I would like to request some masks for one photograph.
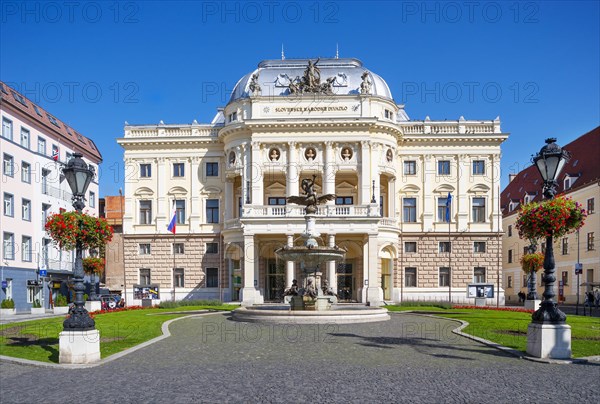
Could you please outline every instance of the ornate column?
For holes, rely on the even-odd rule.
[[[460,231],[462,229],[467,229],[469,224],[470,208],[471,203],[468,192],[469,180],[471,177],[469,155],[463,154],[456,155],[457,169],[456,185],[457,183],[456,199],[452,202],[457,201],[458,217],[456,231]]]
[[[253,141],[251,145],[252,146],[251,155],[251,169],[252,205],[264,205],[263,178],[264,177],[263,173],[261,157],[261,146],[260,142]]]
[[[244,253],[244,268],[243,277],[242,300],[242,305],[245,306],[252,305],[258,303],[262,303],[262,297],[258,288],[258,281],[259,267],[258,254],[256,254],[257,247],[255,243],[255,239],[254,235],[244,234],[244,245],[243,249]]]
[[[335,160],[333,150],[333,142],[329,141],[325,141],[324,167],[323,190],[323,194],[335,194],[335,175],[334,164]],[[335,200],[326,202],[330,205],[335,204]]]
[[[167,159],[163,157],[156,158],[157,166],[156,184],[157,194],[157,206],[153,208],[152,215],[156,217],[156,228],[159,233],[163,232],[163,229],[166,230],[168,213],[172,209],[168,205],[170,201],[167,192],[167,185],[170,177],[168,163]]]
[[[337,286],[336,265],[336,261],[327,261],[327,278],[329,285],[335,293],[337,293],[338,285]],[[328,247],[335,247],[335,234],[328,234]]]
[[[437,170],[435,156],[428,154],[423,156],[422,185],[422,193],[420,193],[419,198],[421,206],[417,206],[417,216],[422,212],[423,222],[422,230],[427,231],[433,227],[433,223],[435,219],[435,211],[436,213],[435,205],[436,201],[434,201],[433,192],[434,187],[437,183],[436,180]]]
[[[234,194],[234,182],[233,178],[225,178],[225,189],[224,196],[225,200],[224,207],[224,217],[225,221],[233,218],[234,204],[235,195]]]
[[[245,144],[240,145],[241,151],[240,155],[242,160],[242,171],[241,186],[242,206],[252,203],[249,192],[249,187],[251,176],[251,169],[250,148]]]
[[[371,154],[370,149],[371,141],[361,141],[361,160],[359,176],[359,191],[360,199],[359,204],[364,205],[369,204],[371,199],[371,186],[372,188],[370,170],[371,172]]]
[[[381,274],[378,267],[379,262],[378,253],[378,242],[376,234],[369,234],[366,243],[365,251],[366,255],[365,260],[367,265],[363,271],[368,272],[368,284],[366,296],[367,302],[372,306],[379,306],[383,305],[383,290],[381,286]]]
[[[288,143],[288,162],[286,184],[286,196],[298,195],[299,189],[299,171],[298,160],[297,143],[293,141]]]
[[[191,166],[190,175],[190,194],[187,199],[186,204],[189,204],[190,220],[190,228],[197,228],[200,224],[201,219],[199,187],[200,183],[198,177],[200,162],[200,157],[195,156],[190,159]]]
[[[287,261],[286,263],[285,284],[285,288],[289,288],[292,284],[295,274],[295,263],[292,261]],[[288,248],[293,246],[293,234],[287,234],[287,244]]]

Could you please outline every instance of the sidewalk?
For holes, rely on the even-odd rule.
[[[0,325],[30,320],[49,318],[56,317],[66,317],[66,314],[54,314],[51,309],[47,309],[45,314],[32,314],[28,312],[24,312],[13,315],[2,315],[0,318]]]

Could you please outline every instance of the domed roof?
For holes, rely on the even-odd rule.
[[[355,95],[360,93],[360,86],[363,81],[362,76],[366,71],[371,87],[368,94],[393,99],[391,92],[386,82],[378,75],[364,68],[362,62],[357,59],[351,58],[338,59],[332,58],[323,58],[319,59],[301,59],[267,60],[261,62],[256,70],[242,77],[235,86],[229,102],[242,98],[249,97],[250,93],[249,86],[253,75],[257,74],[262,96],[285,96],[290,94],[289,85],[291,81],[299,82],[304,75],[310,60],[318,69],[320,73],[320,82],[324,83],[328,78],[332,78],[332,92],[336,95]]]

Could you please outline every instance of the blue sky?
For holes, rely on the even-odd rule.
[[[225,104],[236,81],[264,59],[279,58],[284,43],[286,57],[332,57],[338,43],[340,57],[355,57],[387,81],[397,103],[405,103],[409,117],[456,120],[462,115],[468,119],[492,119],[500,115],[503,131],[512,134],[503,147],[503,187],[510,172],[522,169],[548,136],[558,137],[558,144],[565,144],[600,124],[600,2],[523,1],[433,2],[412,1],[384,2],[290,1],[210,2],[132,2],[23,2],[6,0],[0,3],[0,80],[5,81],[96,142],[104,157],[100,176],[101,195],[116,195],[123,184],[122,150],[114,140],[123,135],[123,123],[173,123],[210,122],[217,108]]]

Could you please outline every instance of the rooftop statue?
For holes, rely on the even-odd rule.
[[[308,65],[303,74],[302,77],[296,76],[296,78],[290,80],[288,86],[289,94],[317,93],[321,93],[329,95],[333,94],[333,84],[337,78],[333,76],[328,78],[323,82],[321,82],[321,71],[317,65],[321,59],[318,58],[314,63],[309,60]]]
[[[366,70],[361,76],[362,81],[360,85],[360,93],[363,94],[370,94],[371,92],[371,82],[368,77],[369,74]]]
[[[304,196],[291,196],[287,198],[287,202],[306,206],[306,214],[313,214],[317,212],[317,205],[321,204],[327,201],[331,201],[335,199],[335,194],[329,194],[318,197],[316,192],[314,189],[314,184],[316,177],[314,174],[312,179],[303,179],[301,185],[302,189],[304,190],[305,194]]]
[[[258,83],[258,77],[259,77],[258,73],[251,75],[249,86],[248,86],[252,97],[253,96],[260,95],[261,91],[261,87]]]

